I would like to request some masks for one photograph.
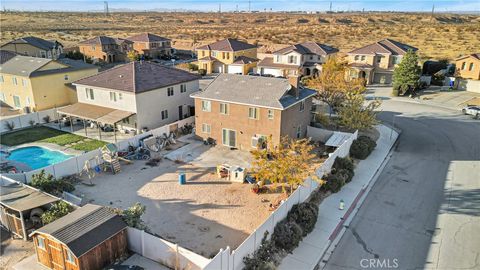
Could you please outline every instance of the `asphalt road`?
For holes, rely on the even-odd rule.
[[[406,103],[385,98],[379,116],[381,120],[394,125],[402,130],[397,147],[360,209],[338,244],[324,269],[480,269],[480,122],[463,115],[459,112],[422,104]],[[383,89],[375,91],[375,96],[388,95]]]

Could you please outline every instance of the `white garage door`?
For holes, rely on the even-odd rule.
[[[243,74],[243,66],[239,65],[229,65],[228,68],[228,73],[232,74],[236,74],[238,73]]]
[[[262,75],[267,74],[269,74],[275,76],[283,76],[282,70],[278,69],[264,68],[260,69],[264,72],[261,72]]]

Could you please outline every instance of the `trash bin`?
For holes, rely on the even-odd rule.
[[[186,184],[186,174],[184,173],[179,173],[179,184],[182,185]]]

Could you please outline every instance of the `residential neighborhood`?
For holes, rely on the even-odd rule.
[[[333,10],[317,11],[277,0],[288,12],[266,7],[256,11],[263,3],[248,3],[248,9],[215,3],[213,11],[201,9],[211,2],[188,4],[174,0],[176,11],[150,10],[144,2],[123,9],[119,2],[105,1],[98,12],[98,3],[77,2],[85,7],[63,7],[64,11],[48,11],[42,6],[28,11],[2,10],[2,16],[23,16],[62,22],[65,28],[40,28],[18,19],[18,29],[8,23],[0,47],[0,190],[1,270],[79,269],[195,270],[322,269],[477,269],[480,253],[478,191],[480,187],[480,49],[467,42],[461,51],[447,52],[449,47],[432,42],[446,57],[433,56],[431,47],[410,37],[390,32],[390,27],[409,23],[400,16],[427,16],[423,23],[458,26],[476,17],[472,25],[480,24],[479,14],[425,13],[422,8],[409,10],[384,2],[388,12]],[[378,23],[384,30],[371,36],[359,28]],[[328,24],[332,36],[323,36],[313,30]],[[300,31],[288,31],[292,19]],[[85,24],[73,24],[80,13]],[[384,24],[391,12],[397,20]],[[479,7],[468,1],[468,10]],[[268,40],[260,39],[269,28]],[[459,16],[449,21],[444,15]],[[409,27],[409,36],[418,30]],[[182,36],[173,35],[170,26]],[[347,35],[337,29],[350,29]]]

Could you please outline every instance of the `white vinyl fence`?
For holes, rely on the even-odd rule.
[[[178,269],[201,270],[211,261],[204,257],[170,242],[132,227],[127,227],[127,241],[129,250],[130,250],[152,260],[160,263],[173,269]]]
[[[11,174],[2,174],[8,177],[24,183],[28,183],[31,181],[32,175],[40,173],[43,170],[58,179],[66,176],[78,174],[82,172],[87,160],[89,161],[89,169],[93,168],[103,162],[100,149],[96,149],[89,152],[73,157],[62,162],[35,170],[23,173]],[[194,124],[194,116],[187,118],[158,128],[135,136],[126,140],[121,141],[117,143],[117,149],[124,150],[130,145],[137,147],[139,144],[140,139],[150,135],[159,136],[164,133],[168,134],[177,128],[183,127],[187,124]]]
[[[36,124],[42,124],[46,123],[44,119],[47,114],[50,118],[50,121],[54,121],[58,119],[57,108],[50,109],[16,116],[2,119],[0,121],[0,133],[10,131],[6,123],[13,124],[14,128],[13,130],[29,127]]]
[[[231,252],[229,246],[224,250],[220,250],[218,254],[211,260],[209,264],[204,267],[203,270],[240,270],[244,268],[243,258],[252,253],[259,247],[266,231],[268,231],[270,237],[277,223],[284,219],[293,206],[293,205],[304,202],[308,199],[311,194],[319,185],[317,181],[307,178],[302,186],[301,186],[290,195],[288,199],[281,204],[275,211],[271,213],[270,217],[262,224],[235,250]],[[330,172],[334,162],[337,157],[344,157],[348,155],[352,142],[358,137],[358,130],[338,148],[330,156],[316,171],[316,176],[321,177],[326,173]]]

